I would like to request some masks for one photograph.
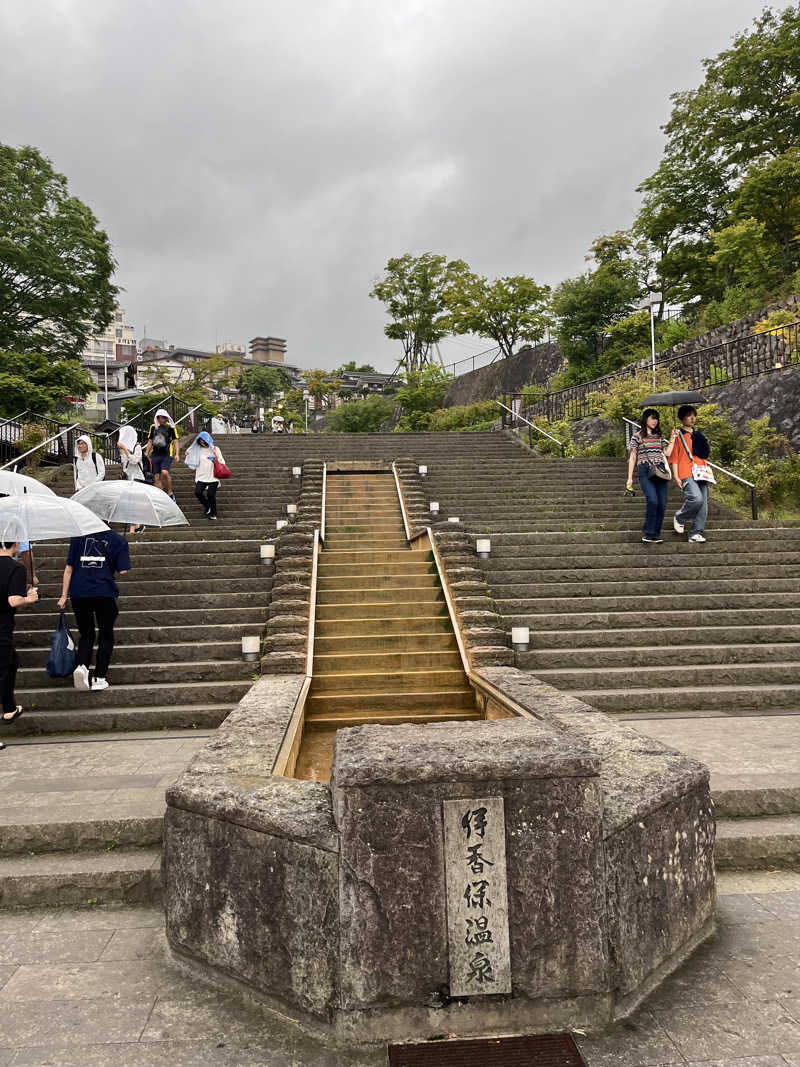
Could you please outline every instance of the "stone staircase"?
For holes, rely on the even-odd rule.
[[[120,611],[108,690],[96,694],[74,690],[70,679],[50,680],[44,669],[54,624],[67,544],[48,542],[35,546],[40,603],[17,614],[16,639],[20,662],[17,692],[26,714],[2,734],[9,747],[2,755],[7,804],[0,819],[0,903],[17,904],[156,899],[158,895],[163,792],[210,730],[216,727],[249,689],[257,664],[242,662],[241,637],[264,630],[273,578],[260,561],[259,546],[301,491],[287,464],[250,464],[250,439],[219,440],[234,477],[218,491],[219,521],[207,520],[194,496],[193,472],[181,464],[173,470],[176,499],[192,525],[130,535],[132,571],[120,580]],[[59,471],[52,487],[64,496],[72,493],[70,469]],[[111,466],[107,477],[120,476]]]
[[[431,551],[413,551],[407,544],[394,476],[389,473],[328,473],[325,546],[319,557],[313,677],[307,708],[304,740],[295,775],[318,780],[328,780],[335,729],[369,723],[426,722],[478,718],[473,692],[466,679]]]

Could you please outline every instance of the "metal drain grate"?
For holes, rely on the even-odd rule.
[[[419,1044],[393,1045],[389,1047],[389,1067],[585,1067],[585,1062],[570,1034],[556,1034],[495,1039],[430,1042]]]

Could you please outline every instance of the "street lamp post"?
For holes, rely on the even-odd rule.
[[[650,315],[651,349],[652,382],[653,392],[656,390],[656,359],[655,336],[655,330],[654,307],[660,305],[663,298],[661,292],[654,292],[648,298]]]
[[[305,433],[308,434],[308,418],[309,406],[310,392],[304,389],[303,394],[305,413]]]
[[[108,383],[108,369],[107,367],[108,353],[104,351],[104,382],[105,404],[105,417],[108,422],[109,419]]]

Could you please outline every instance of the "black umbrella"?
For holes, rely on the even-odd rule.
[[[656,394],[651,395],[641,402],[641,408],[652,406],[673,406],[685,404],[704,404],[708,402],[702,395],[695,391],[675,391]]]

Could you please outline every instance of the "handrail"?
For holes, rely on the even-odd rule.
[[[706,459],[703,462],[712,468],[746,486],[750,489],[751,505],[752,518],[757,521],[758,517],[757,487],[755,483],[751,482],[736,474]],[[634,426],[639,430],[640,424],[635,421],[623,416],[623,420],[627,427]]]
[[[194,412],[202,408],[202,404],[197,404],[186,412],[186,413],[177,420],[173,420],[173,425],[176,426],[185,419],[194,414]]]
[[[531,430],[535,430],[539,433],[548,438],[559,446],[562,458],[565,458],[565,443],[535,424],[531,422],[519,413],[508,407],[496,399],[495,403],[513,416],[515,420],[519,420],[527,424]]]
[[[18,421],[19,420],[29,413],[30,409],[25,409],[17,415],[0,421],[0,428],[1,428],[9,423]]]
[[[315,622],[317,589],[318,559],[320,544],[320,533],[319,528],[315,528],[314,533],[310,595],[309,602],[309,619],[306,662],[306,677],[311,678],[313,670],[313,665],[315,630]]]
[[[326,530],[326,505],[327,483],[327,463],[323,463],[322,495],[321,506],[320,540],[324,543]]]
[[[411,542],[411,532],[403,495],[399,480],[396,464],[393,460],[392,465],[392,469],[401,510],[405,534],[407,541]]]
[[[73,430],[80,427],[81,423],[75,423],[65,427],[57,433],[41,442],[21,455],[15,457],[4,465],[0,466],[0,471],[13,465],[15,466],[19,465],[20,461],[35,452],[56,440],[64,434],[68,433]]]
[[[464,643],[461,635],[460,628],[454,601],[448,583],[444,566],[437,545],[430,527],[425,527],[428,537],[437,571],[442,588],[451,623],[461,658],[463,668],[467,676],[472,675],[471,667]]]

